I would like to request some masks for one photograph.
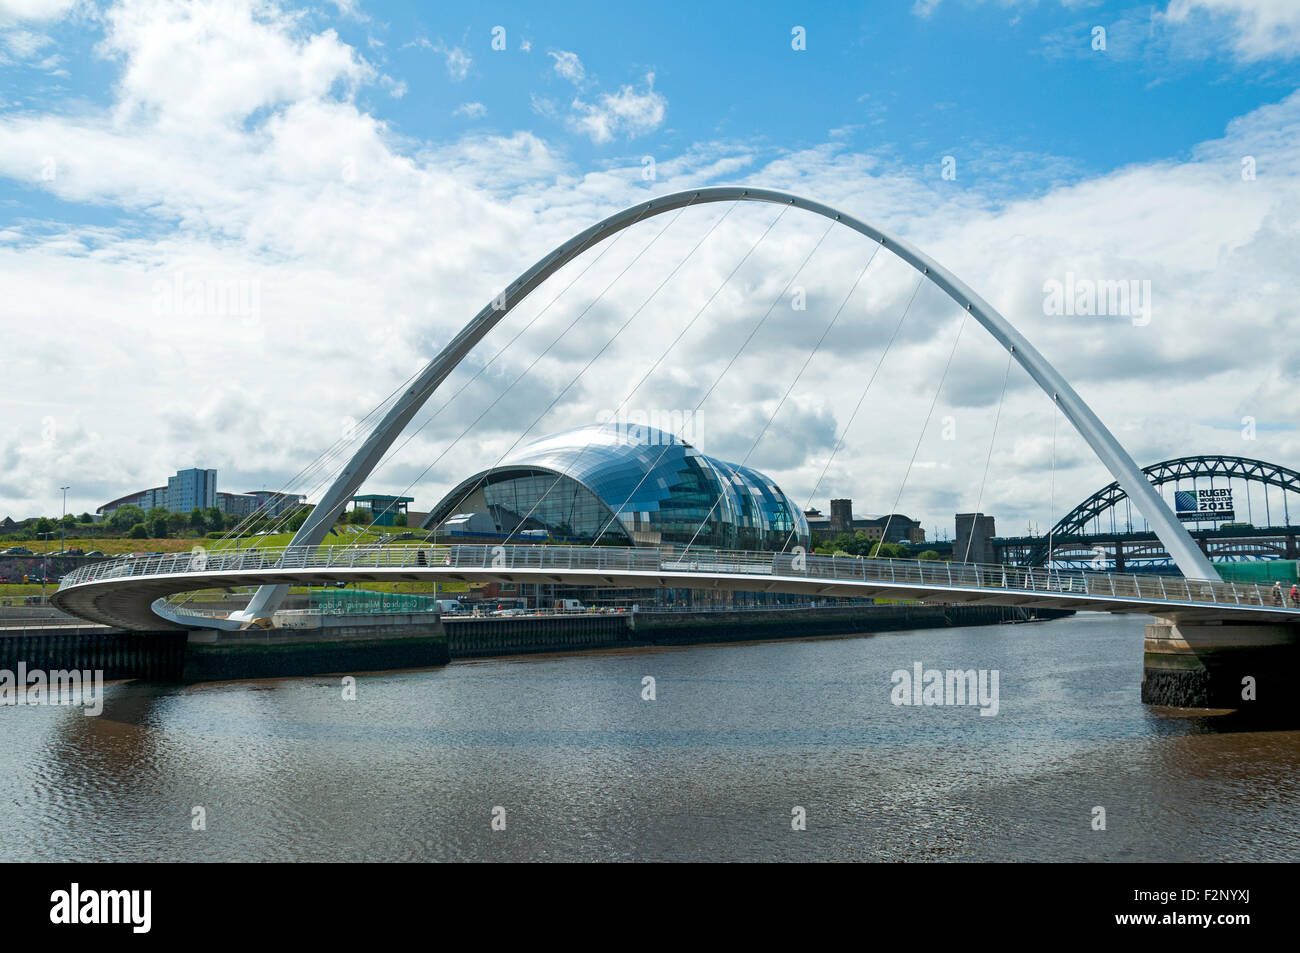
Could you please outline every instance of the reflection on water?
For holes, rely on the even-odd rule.
[[[458,663],[443,669],[359,676],[357,701],[344,701],[336,677],[176,687],[112,685],[102,717],[56,708],[0,708],[0,859],[173,860],[552,860],[584,859],[1295,860],[1300,858],[1300,731],[1227,731],[1222,720],[1146,708],[1138,701],[1144,619],[1086,615],[1050,623],[740,645],[635,650]],[[974,707],[895,707],[890,702],[890,674],[917,661],[933,667],[999,670],[1001,712],[982,718]],[[790,830],[794,806],[807,808],[807,831]],[[1092,808],[1106,807],[1107,831],[1091,831]],[[190,830],[194,806],[206,808],[207,830]],[[656,678],[657,700],[642,701],[642,677]],[[493,807],[506,808],[506,830],[490,829]]]

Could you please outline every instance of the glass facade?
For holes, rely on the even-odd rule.
[[[192,468],[180,471],[168,479],[167,492],[167,508],[174,512],[190,513],[194,508],[208,509],[216,505],[216,469],[208,469]]]
[[[498,467],[470,476],[431,511],[426,527],[440,526],[452,516],[476,512],[488,514],[499,533],[583,540],[601,538],[636,545],[687,545],[732,549],[775,550],[808,543],[808,526],[801,511],[768,477],[753,469],[711,458],[665,431],[610,423],[580,428],[543,437],[514,451]]]

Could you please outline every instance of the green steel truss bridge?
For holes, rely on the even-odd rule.
[[[1150,484],[1157,488],[1172,484],[1172,488],[1231,487],[1246,494],[1234,497],[1236,509],[1233,520],[1218,525],[1207,518],[1208,528],[1195,527],[1191,534],[1212,562],[1272,559],[1296,559],[1300,554],[1297,543],[1300,527],[1291,523],[1290,506],[1300,500],[1300,472],[1257,459],[1228,455],[1198,455],[1175,458],[1142,468]],[[1134,512],[1129,495],[1117,480],[1091,494],[1058,521],[1044,537],[998,537],[992,544],[998,561],[1023,566],[1043,566],[1049,562],[1058,568],[1139,568],[1158,572],[1171,570],[1176,564],[1159,536],[1142,526],[1142,514]],[[1251,487],[1257,488],[1257,499],[1250,496]]]

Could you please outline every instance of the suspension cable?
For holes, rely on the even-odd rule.
[[[683,327],[649,368],[645,371],[637,382],[621,401],[615,411],[615,417],[623,409],[645,382],[668,356],[682,339],[697,322],[702,315],[758,247],[780,220],[784,217],[790,206],[786,204],[770,223],[727,275],[722,282],[698,309],[687,324]],[[566,476],[567,472],[562,471],[533,504],[528,511],[504,539],[507,544],[514,535],[527,521],[551,492]],[[576,465],[591,445],[590,442],[581,447],[576,457],[567,465],[571,468]],[[784,288],[774,301],[772,307],[786,293]],[[670,444],[666,444],[660,455],[661,459]],[[633,317],[642,309],[638,308]],[[828,233],[833,223],[827,229]],[[792,275],[790,281],[794,280]],[[790,282],[786,283],[788,288]],[[768,313],[772,312],[770,307]],[[820,240],[817,245],[821,244]]]
[[[916,283],[897,323],[869,378],[860,395],[854,409],[841,433],[839,440],[835,443],[818,479],[810,492],[804,510],[809,508],[835,457],[841,449],[873,383],[877,376],[902,327],[924,279],[924,275],[918,275]],[[793,539],[798,525],[792,516],[792,526],[781,551],[785,552]]]
[[[859,273],[823,331],[762,428],[739,465],[745,466],[789,396],[834,326],[874,260],[881,246],[877,245]],[[729,486],[724,484],[722,491],[699,524],[683,552],[683,556],[688,552],[698,536],[728,492]]]
[[[778,303],[782,300],[792,284],[803,271],[836,223],[831,222],[793,273],[780,292],[773,299],[763,316],[754,326],[720,373],[716,376],[692,410],[693,415],[698,412],[770,316]],[[656,459],[645,471],[639,480],[619,507],[612,509],[610,518],[604,523],[588,548],[594,547],[617,518],[665,456],[673,444],[666,444]],[[703,311],[703,307],[696,314],[697,319]]]
[[[887,541],[887,533],[894,514],[897,510],[908,479],[926,431],[954,358],[961,335],[970,313],[968,310],[964,310],[943,373],[937,386],[901,484],[893,507],[887,517],[881,536],[881,540],[877,547],[877,554]]]
[[[417,434],[444,410],[506,350],[530,328],[593,267],[622,240],[628,229],[624,229],[609,243],[571,280],[508,342],[486,362],[441,406],[416,429]],[[299,484],[308,473],[318,471],[350,444],[354,443],[362,425],[377,415],[400,393],[419,377],[423,368],[413,373],[359,421],[351,437],[341,437],[289,481],[282,492]],[[268,498],[251,514],[225,534],[218,542],[225,542],[240,535],[242,530],[251,528],[261,511],[273,505],[275,498]],[[295,506],[285,510],[266,532],[275,533],[305,507]],[[308,491],[312,495],[337,478],[343,463],[325,470],[325,476]],[[365,529],[373,527],[376,519],[388,511],[386,506]],[[194,598],[193,592],[182,602],[182,606]],[[351,545],[360,545],[360,533]],[[403,448],[416,434],[412,434],[402,445]],[[587,244],[578,254],[590,247],[590,238]],[[392,458],[392,453],[380,466]]]
[[[540,320],[561,297],[565,294],[620,242],[631,229],[630,225],[615,236],[613,241],[609,243],[532,318],[507,342],[500,348],[467,380],[444,402],[431,414],[396,448],[390,451],[375,468],[377,472],[390,462],[396,455],[445,410],[507,350]],[[391,503],[373,517],[367,529],[373,527],[378,519],[388,512]],[[575,254],[579,255],[590,246],[591,238],[587,245]],[[630,223],[634,226],[646,212]],[[584,315],[595,302],[594,300],[583,312]],[[406,487],[406,491],[414,487],[413,483]]]
[[[1007,388],[1012,357],[1015,350],[1014,345],[1008,347],[1008,356],[1001,391],[993,425],[988,451],[981,481],[975,509],[965,551],[962,562],[968,563],[975,527],[974,519],[978,518],[995,443],[1000,417]]]
[[[1051,472],[1049,483],[1049,519],[1052,519],[1055,512],[1054,491],[1056,460],[1057,428],[1060,408],[1058,394],[1054,392],[1052,396],[1054,410],[1053,415],[1052,435]],[[1049,529],[1047,551],[1047,569],[1049,580],[1054,561],[1053,544],[1054,531],[1056,524],[1053,520]]]
[[[285,495],[308,479],[308,474],[313,474],[339,453],[341,449],[355,440],[355,435],[351,437],[341,436],[328,448],[307,464],[284,484],[278,492]],[[267,498],[251,513],[246,515],[234,526],[228,530],[214,543],[219,544],[243,535],[244,530],[249,530],[264,510],[269,511],[274,502],[274,498]],[[363,417],[359,424],[364,422],[376,414],[418,376],[418,372],[409,377]],[[301,508],[296,506],[291,508],[295,513]]]
[[[537,354],[525,369],[429,464],[421,472],[406,488],[408,490],[418,482],[506,396],[510,391],[605,295],[684,213],[692,204],[687,202],[674,216],[601,291],[583,310],[541,353]],[[721,217],[715,220],[710,228],[689,252],[688,259],[730,214],[738,203],[732,203]],[[531,424],[501,456],[494,465],[484,472],[469,493],[475,491],[531,428]],[[561,395],[573,384],[572,380]]]

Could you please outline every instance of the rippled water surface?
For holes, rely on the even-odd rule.
[[[456,663],[446,668],[359,676],[356,701],[343,701],[338,677],[178,686],[112,685],[100,718],[60,708],[0,707],[0,860],[541,860],[610,859],[985,860],[1300,860],[1300,731],[1242,731],[1221,720],[1144,707],[1139,700],[1144,619],[1083,615],[1055,622],[796,641],[599,652]],[[889,674],[917,661],[928,667],[999,670],[1001,706],[995,718],[970,707],[894,707]],[[807,810],[807,831],[790,829],[794,807]],[[642,678],[656,678],[657,700],[642,701]],[[1107,830],[1091,830],[1093,807],[1105,807]],[[191,830],[193,807],[206,810],[207,830]],[[505,808],[505,831],[490,828],[497,806]]]

